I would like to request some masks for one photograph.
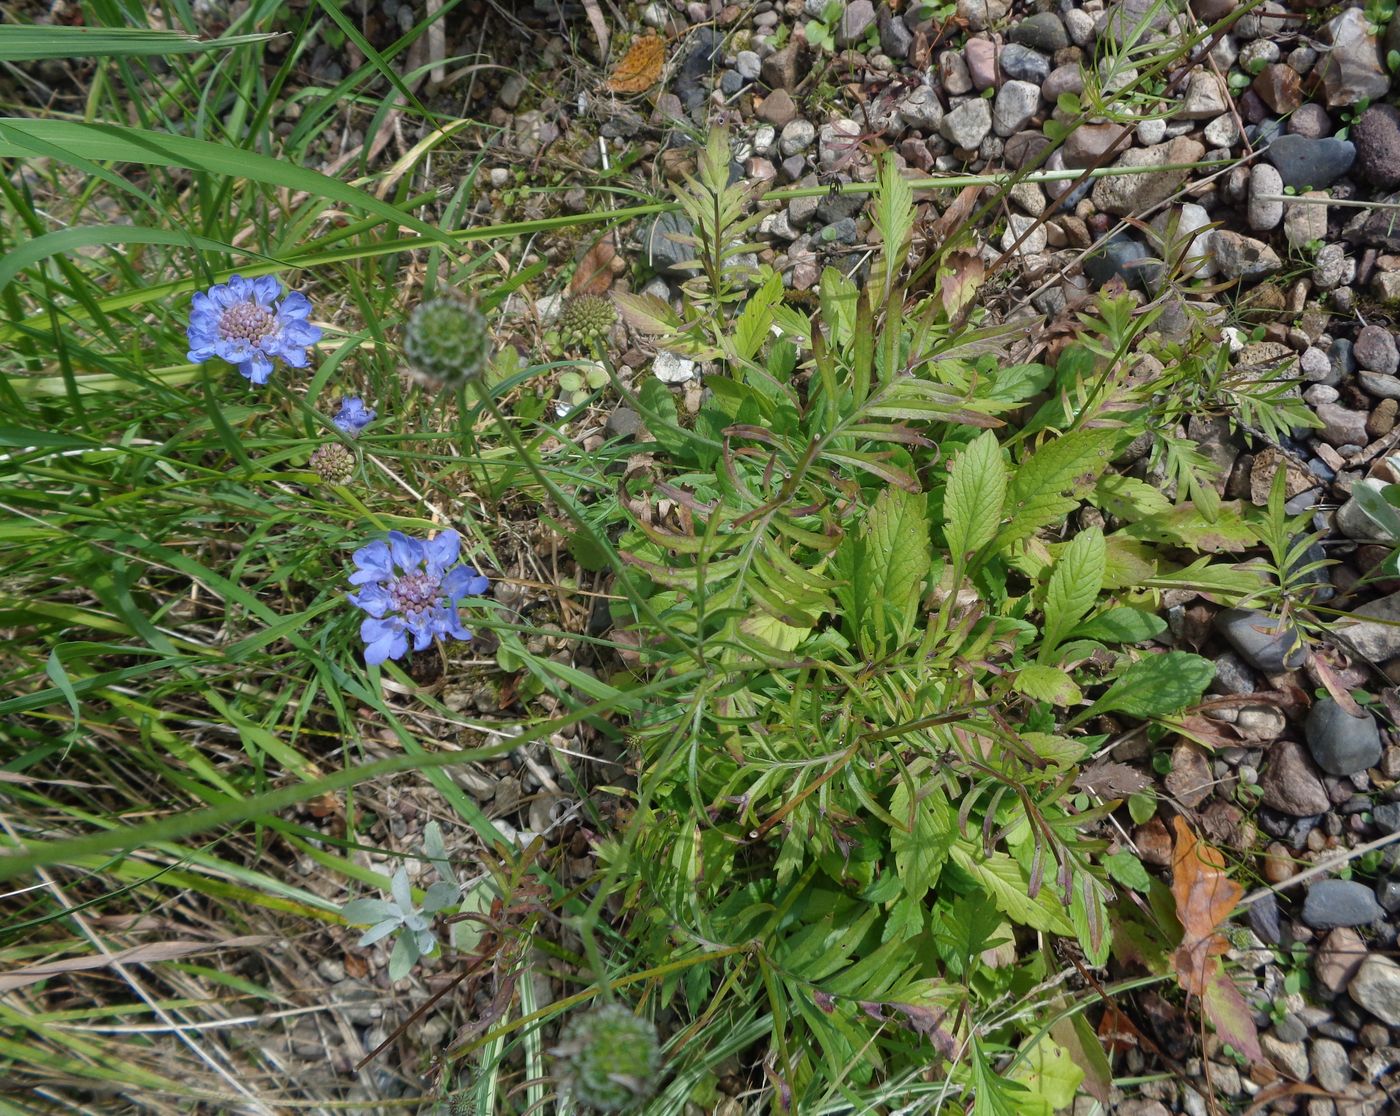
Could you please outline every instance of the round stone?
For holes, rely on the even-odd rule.
[[[1365,925],[1385,917],[1385,911],[1379,905],[1371,888],[1357,881],[1325,878],[1308,888],[1301,917],[1305,925],[1314,930],[1328,930],[1345,926],[1351,927]]]
[[[1400,351],[1393,336],[1389,330],[1379,325],[1372,324],[1363,327],[1358,333],[1353,346],[1353,354],[1359,367],[1367,370],[1384,374],[1395,374],[1400,365]]]
[[[1368,108],[1353,125],[1350,136],[1357,148],[1356,169],[1362,178],[1381,189],[1391,190],[1400,185],[1400,111],[1388,104],[1376,104]]]
[[[1297,669],[1302,666],[1307,654],[1306,647],[1294,627],[1258,610],[1234,608],[1222,611],[1215,619],[1216,627],[1250,666],[1267,674],[1274,674]]]
[[[1345,776],[1366,770],[1379,762],[1382,752],[1379,730],[1374,718],[1368,711],[1359,717],[1350,714],[1331,698],[1323,698],[1314,703],[1305,724],[1305,734],[1310,751],[1315,761],[1324,771],[1337,776]]]

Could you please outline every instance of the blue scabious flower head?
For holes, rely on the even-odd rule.
[[[358,397],[350,397],[340,401],[338,409],[332,419],[333,425],[348,437],[356,437],[376,416],[376,410],[365,406],[363,400]]]
[[[430,540],[421,541],[391,530],[386,541],[375,541],[353,553],[356,570],[350,575],[350,584],[362,587],[358,593],[349,594],[348,600],[368,614],[360,629],[366,645],[364,656],[368,666],[404,656],[412,636],[414,652],[424,650],[436,638],[471,639],[471,632],[461,625],[458,608],[462,598],[484,594],[490,582],[470,565],[457,565],[461,543],[457,532],[448,529]]]
[[[282,284],[270,275],[249,280],[234,274],[227,284],[219,284],[194,295],[188,329],[189,351],[186,358],[197,364],[216,356],[236,366],[240,374],[258,386],[267,382],[278,357],[291,367],[304,368],[309,362],[307,348],[320,340],[323,332],[307,320],[312,309],[310,301],[297,291],[282,296]]]

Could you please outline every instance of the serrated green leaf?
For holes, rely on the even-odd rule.
[[[1231,501],[1221,504],[1214,514],[1208,514],[1193,503],[1178,504],[1165,514],[1140,519],[1123,527],[1123,533],[1131,537],[1156,542],[1172,543],[1200,551],[1233,553],[1247,550],[1259,540],[1258,530],[1246,517],[1242,501]]]
[[[1076,430],[1048,441],[1016,469],[1008,491],[1005,511],[1011,518],[997,536],[996,547],[1002,549],[1027,538],[1037,530],[1064,517],[1078,505],[1078,497],[1065,495],[1080,493],[1092,487],[1109,464],[1115,447],[1123,437],[1120,431],[1109,429]]]
[[[1019,862],[1006,854],[995,851],[990,857],[984,857],[960,843],[953,843],[949,853],[952,859],[982,885],[1002,912],[1014,922],[1039,930],[1067,935],[1074,935],[1074,929],[1059,898],[1052,887],[1042,886],[1034,899],[1027,896],[1029,881]]]
[[[1093,607],[1102,586],[1106,557],[1106,547],[1102,531],[1095,526],[1078,533],[1061,552],[1049,579],[1046,592],[1043,631],[1039,658],[1042,663],[1048,663],[1062,639]]]
[[[1209,660],[1187,652],[1172,651],[1167,653],[1149,655],[1130,666],[1097,701],[1073,719],[1071,726],[1106,712],[1120,712],[1144,719],[1178,712],[1199,700],[1214,675],[1214,666]]]
[[[892,487],[881,491],[859,531],[845,536],[837,553],[837,563],[846,580],[840,591],[850,624],[864,653],[879,655],[908,639],[918,621],[921,598],[932,560],[925,499]]]
[[[1031,1099],[1023,1083],[997,1075],[987,1060],[979,1042],[974,1039],[971,1045],[973,1106],[971,1116],[1024,1116],[1024,1105]]]
[[[921,900],[937,881],[956,834],[956,820],[952,808],[938,788],[915,801],[911,800],[908,784],[902,781],[897,786],[891,799],[890,814],[910,829],[893,829],[890,833],[890,848],[894,856],[897,872],[908,895]]]
[[[1150,889],[1151,877],[1139,859],[1131,853],[1125,850],[1103,856],[1102,862],[1110,877],[1119,883],[1145,895]]]
[[[1007,490],[1007,474],[1000,445],[993,432],[985,430],[965,448],[950,465],[948,484],[944,500],[945,532],[949,550],[955,562],[961,562],[987,545],[997,534]]]
[[[907,257],[914,220],[912,187],[899,170],[893,153],[887,153],[880,163],[875,204],[875,222],[882,239],[883,282],[877,292],[882,304],[888,296],[888,285],[902,270]]]
[[[1083,739],[1072,739],[1043,732],[1022,732],[1021,738],[1038,756],[1047,761],[1056,769],[1064,769],[1084,759],[1088,749]]]
[[[1129,644],[1141,643],[1154,638],[1163,633],[1167,627],[1165,620],[1154,614],[1135,608],[1124,606],[1111,609],[1078,625],[1068,634],[1068,638],[1093,640],[1104,643]]]
[[[783,297],[783,286],[780,274],[773,272],[749,299],[735,321],[733,336],[734,348],[739,359],[745,361],[752,359],[766,341],[774,320],[773,308]]]
[[[1110,472],[1099,478],[1092,497],[1094,504],[1104,511],[1128,523],[1144,518],[1167,515],[1172,511],[1173,505],[1160,489],[1134,477]]]
[[[1013,684],[1015,690],[1035,700],[1048,702],[1060,708],[1067,708],[1082,702],[1082,691],[1067,672],[1057,667],[1040,663],[1027,663],[1017,671]]]

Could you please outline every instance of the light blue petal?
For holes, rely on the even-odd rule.
[[[279,280],[272,276],[262,276],[252,281],[252,294],[255,301],[262,305],[270,307],[281,294],[282,286]]]
[[[290,318],[305,319],[312,310],[312,305],[309,299],[300,292],[293,291],[288,293],[281,303],[279,309],[279,313]]]
[[[359,570],[372,573],[375,580],[388,580],[392,579],[391,558],[388,546],[383,540],[376,540],[353,552],[352,561]],[[352,583],[360,583],[352,576]]]
[[[428,562],[428,568],[436,574],[440,573],[457,560],[460,550],[460,539],[457,531],[449,529],[442,532],[424,544]]]
[[[392,608],[392,601],[387,592],[378,584],[367,585],[359,594],[349,594],[348,598],[351,603],[362,609],[372,617],[381,618]]]
[[[388,536],[388,543],[393,560],[398,567],[406,572],[416,570],[421,566],[423,558],[422,543],[397,531],[389,531]]]

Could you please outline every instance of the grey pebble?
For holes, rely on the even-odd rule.
[[[1315,883],[1308,888],[1301,917],[1304,924],[1313,930],[1327,930],[1343,926],[1362,926],[1385,917],[1385,911],[1378,903],[1372,890],[1362,883],[1353,880],[1325,879]]]

